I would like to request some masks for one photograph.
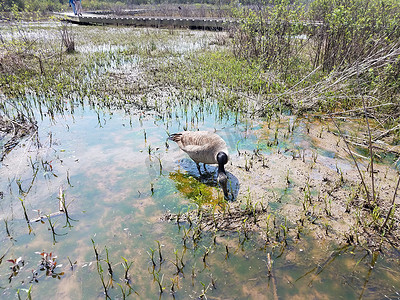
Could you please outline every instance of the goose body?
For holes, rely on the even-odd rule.
[[[228,160],[228,152],[226,143],[220,136],[212,132],[204,131],[183,131],[183,132],[172,134],[169,139],[177,143],[181,150],[187,153],[189,156],[196,164],[200,174],[201,174],[199,163],[203,163],[205,169],[205,164],[218,164],[218,175],[217,179],[223,190],[226,198],[228,196],[227,189],[227,178],[224,166]]]
[[[219,152],[223,152],[228,155],[227,147],[225,141],[218,135],[214,133],[205,131],[186,131],[178,133],[171,135],[170,139],[177,143],[181,150],[182,150],[188,154],[192,160],[196,162],[196,164],[200,163],[209,164],[218,164],[217,155]]]

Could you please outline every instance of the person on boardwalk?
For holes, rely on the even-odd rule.
[[[73,11],[75,15],[77,15],[75,5],[75,0],[69,0],[69,6],[73,8]]]
[[[82,7],[81,0],[75,0],[76,9],[76,13],[78,16],[82,16]]]

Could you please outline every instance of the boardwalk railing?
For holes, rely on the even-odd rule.
[[[66,21],[79,24],[117,25],[126,25],[148,27],[156,27],[161,28],[165,27],[199,29],[208,30],[224,30],[238,23],[235,20],[212,18],[187,18],[165,17],[156,17],[118,16],[98,15],[93,13],[89,14],[86,13],[81,16],[76,16],[70,13],[58,13],[57,15]]]

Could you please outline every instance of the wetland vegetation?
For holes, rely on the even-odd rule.
[[[2,297],[27,299],[49,297],[65,298],[152,299],[220,298],[257,299],[300,298],[398,298],[400,291],[399,277],[400,217],[398,206],[400,140],[399,63],[400,52],[398,19],[400,6],[396,1],[334,1],[316,0],[306,5],[290,1],[275,1],[265,5],[251,6],[230,4],[229,15],[243,20],[241,25],[226,32],[197,31],[168,29],[69,25],[53,20],[26,23],[15,7],[12,19],[0,25],[0,145],[2,151],[0,165],[0,290]],[[195,164],[167,139],[167,135],[184,130],[214,130],[226,140],[231,158],[227,166],[231,195],[228,202],[215,184],[216,169],[209,166],[207,176],[199,176]]]

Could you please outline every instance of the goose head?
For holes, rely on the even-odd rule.
[[[228,178],[225,171],[224,166],[227,162],[228,161],[228,157],[226,153],[224,152],[219,152],[217,155],[218,168],[218,172],[217,181],[221,187],[224,193],[224,197],[227,199],[229,197],[228,194],[227,184],[228,182]]]
[[[218,166],[224,168],[224,166],[228,161],[228,156],[225,152],[221,151],[222,152],[218,152],[217,157]]]

